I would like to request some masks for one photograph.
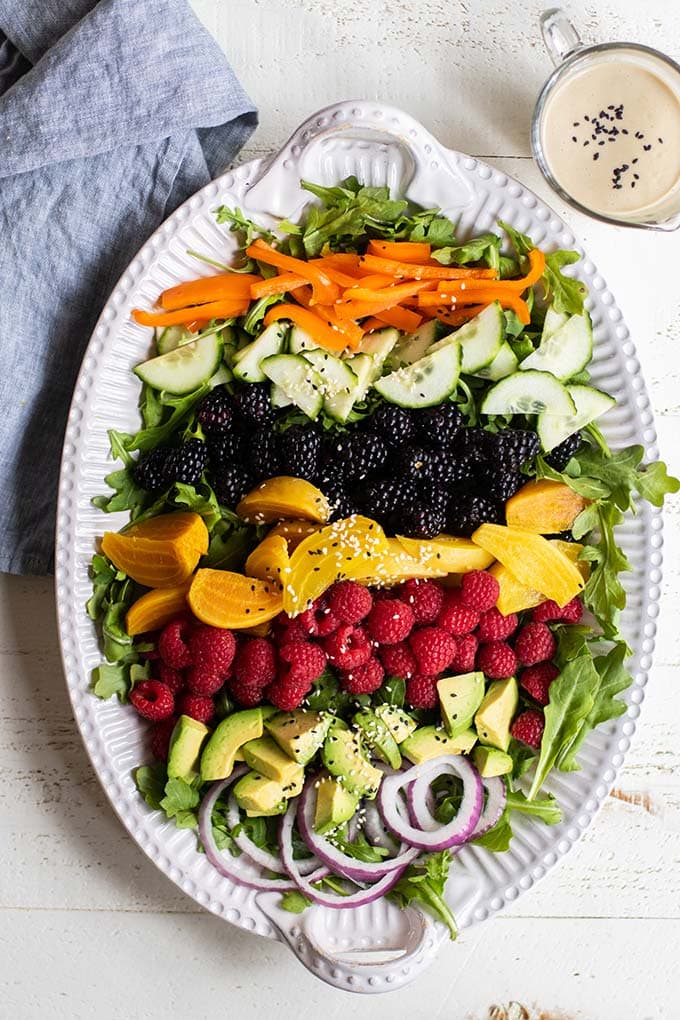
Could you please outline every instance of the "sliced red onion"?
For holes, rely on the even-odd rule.
[[[232,836],[238,848],[263,869],[284,875],[285,871],[280,854],[274,854],[256,845],[246,832],[242,831]],[[241,821],[238,804],[233,793],[229,797],[228,803],[227,820],[230,829],[234,829]],[[307,875],[323,865],[317,856],[298,860],[298,866],[301,874]]]
[[[500,777],[491,777],[480,779],[487,794],[486,801],[476,827],[469,839],[469,842],[485,834],[499,821],[505,807],[507,799],[507,787],[505,781]]]
[[[399,849],[399,845],[385,827],[376,802],[373,800],[364,802],[364,818],[363,829],[368,839],[373,845],[381,847],[388,850],[392,855],[396,855]]]
[[[302,876],[293,855],[292,836],[296,813],[296,805],[292,802],[282,819],[280,833],[280,843],[282,859],[287,872],[299,890],[313,902],[335,909],[343,909],[361,906],[374,901],[386,894],[397,882],[404,870],[403,866],[388,873],[367,889],[359,889],[346,897],[330,892],[317,890],[311,883],[317,880],[314,876]]]
[[[423,850],[441,850],[464,843],[469,839],[480,819],[483,802],[483,789],[481,779],[477,771],[468,760],[461,755],[440,757],[412,767],[404,773],[384,778],[381,784],[378,796],[380,810],[384,821],[393,834],[403,842]],[[463,793],[460,806],[456,816],[450,823],[428,830],[418,828],[405,819],[405,811],[398,806],[399,792],[422,777],[426,781],[420,786],[422,803],[413,803],[413,809],[417,811],[417,818],[432,819],[427,807],[426,792],[434,779],[443,774],[457,775],[463,781]]]
[[[402,869],[418,857],[420,852],[417,848],[399,847],[399,854],[392,858],[383,859],[379,862],[363,862],[346,854],[332,843],[327,837],[314,831],[314,820],[317,784],[316,777],[308,779],[299,800],[297,814],[297,825],[302,838],[312,852],[335,873],[356,882],[376,881],[396,869]]]
[[[409,812],[414,825],[426,831],[433,831],[441,825],[434,816],[435,802],[431,790],[431,777],[420,776],[408,789]],[[486,833],[498,822],[503,811],[507,797],[506,783],[499,777],[480,778],[487,797],[475,829],[468,838],[467,843]]]
[[[221,793],[237,779],[247,771],[247,766],[237,766],[228,778],[213,785],[208,794],[204,797],[199,810],[199,834],[208,859],[219,874],[233,881],[255,889],[286,892],[296,888],[296,883],[288,879],[273,879],[247,874],[239,864],[239,859],[223,853],[217,847],[212,828],[212,811]],[[328,875],[328,868],[322,867],[309,877],[314,882]]]

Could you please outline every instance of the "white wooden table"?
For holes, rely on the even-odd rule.
[[[527,1007],[508,1016],[563,1020],[672,1020],[680,1016],[680,734],[678,725],[680,637],[680,499],[667,511],[664,595],[657,652],[639,731],[614,794],[580,844],[556,870],[508,911],[450,944],[419,983],[392,997],[364,1000],[324,986],[305,973],[281,945],[244,934],[202,911],[157,872],[123,830],[93,776],[69,710],[59,659],[50,580],[0,578],[0,1017],[24,1020],[48,1016],[58,1020],[144,1020],[158,1017],[335,1018],[350,1010],[357,1020],[504,1020],[511,1000]],[[261,111],[261,125],[243,157],[266,154],[281,144],[296,124],[322,105],[345,98],[374,97],[410,111],[448,145],[479,155],[535,190],[571,223],[612,286],[635,338],[655,407],[662,452],[676,474],[680,473],[680,303],[678,283],[680,236],[616,229],[579,217],[549,195],[530,158],[528,132],[532,102],[550,67],[535,30],[540,3],[446,0],[192,0],[199,15],[220,40]],[[680,54],[680,22],[675,1],[609,0],[607,4],[570,5],[586,38],[631,38]]]

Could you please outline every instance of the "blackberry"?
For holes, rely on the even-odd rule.
[[[317,477],[320,468],[322,447],[321,435],[312,429],[294,424],[281,435],[281,469],[285,474],[312,481]]]
[[[341,479],[334,478],[330,479],[326,477],[319,480],[319,487],[327,499],[331,508],[330,520],[332,521],[344,518],[359,513],[360,509],[352,493],[348,491]]]
[[[445,403],[441,405],[421,410],[416,419],[416,425],[418,436],[423,442],[438,447],[449,446],[463,425],[463,415],[453,403]]]
[[[418,504],[394,515],[390,523],[398,533],[413,538],[429,539],[434,537],[445,529],[446,517],[442,510],[422,504]]]
[[[544,457],[545,462],[556,471],[561,472],[565,469],[569,461],[581,447],[583,443],[581,432],[577,431],[570,436],[552,450],[549,454]]]
[[[199,407],[197,419],[204,432],[208,436],[229,432],[235,425],[237,416],[232,397],[222,385],[212,390],[202,401]]]
[[[270,383],[251,384],[245,385],[238,390],[233,399],[239,412],[250,424],[261,425],[272,424],[276,417],[276,410],[271,406],[270,389]]]
[[[407,479],[389,479],[369,482],[361,492],[361,502],[369,516],[384,517],[394,512],[412,507],[419,502],[419,495],[416,484],[412,481]]]
[[[433,478],[430,469],[434,454],[421,446],[409,445],[404,448],[399,457],[398,464],[399,470],[402,476],[406,478],[416,479]]]
[[[536,433],[530,430],[514,429],[508,429],[492,435],[492,454],[487,456],[509,470],[516,470],[528,461],[536,457],[540,448],[540,442]]]
[[[437,480],[426,480],[420,484],[420,501],[429,506],[441,511],[446,514],[451,497],[447,489],[441,486]]]
[[[463,429],[457,434],[455,444],[456,452],[464,453],[476,461],[481,461],[490,455],[493,449],[493,442],[494,438],[493,434],[480,427],[468,427]]]
[[[527,479],[517,471],[499,469],[493,465],[487,464],[481,467],[477,474],[476,479],[484,494],[492,499],[505,501],[515,494]]]
[[[262,427],[254,431],[248,443],[248,453],[249,463],[258,480],[274,477],[279,473],[281,461],[280,438],[278,434],[271,431],[269,427]]]
[[[438,482],[443,485],[449,485],[465,481],[470,481],[473,477],[475,470],[475,462],[470,454],[453,454],[448,451],[442,450],[430,453],[428,460],[423,469],[425,477],[434,482]]]
[[[330,450],[332,461],[337,469],[341,470],[344,476],[348,481],[357,482],[380,473],[389,457],[389,447],[382,437],[372,432],[365,432],[343,437],[335,441]]]
[[[234,431],[210,436],[208,440],[208,446],[211,469],[215,473],[242,463],[245,459],[245,441],[240,432]]]
[[[482,496],[466,494],[460,494],[452,497],[447,516],[447,531],[452,535],[468,537],[483,523],[503,523],[504,515],[502,508],[496,503]]]
[[[194,438],[185,442],[173,452],[168,468],[172,481],[192,485],[199,481],[208,461],[208,449],[206,444],[201,440]]]
[[[171,462],[175,451],[166,447],[158,447],[139,459],[133,471],[133,477],[136,484],[147,491],[153,491],[165,488],[173,481],[170,476]]]
[[[399,447],[415,439],[416,433],[416,423],[413,415],[408,411],[395,405],[385,404],[379,408],[367,421],[367,425],[381,436],[390,447]]]
[[[253,479],[240,463],[222,468],[217,474],[214,481],[214,489],[219,503],[224,506],[233,509],[252,487]]]

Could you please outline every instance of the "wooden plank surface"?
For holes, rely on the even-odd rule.
[[[417,985],[392,996],[364,1001],[325,987],[305,974],[282,947],[237,931],[203,912],[157,872],[123,830],[99,788],[86,759],[65,695],[54,622],[54,600],[49,580],[0,578],[0,1016],[143,1020],[169,1015],[201,1017],[224,1012],[240,1018],[341,1016],[348,1007],[360,1019],[511,1020],[528,1016],[545,1020],[673,1020],[680,1015],[680,989],[675,973],[680,929],[680,743],[677,684],[680,653],[680,500],[673,500],[666,518],[663,600],[655,662],[637,735],[613,795],[579,845],[548,877],[503,915],[467,933],[439,959]],[[539,5],[431,0],[355,4],[345,0],[193,0],[195,9],[225,47],[246,87],[261,108],[261,126],[243,158],[271,152],[312,109],[342,98],[373,96],[411,111],[447,144],[472,152],[537,191],[568,220],[604,274],[632,330],[656,411],[661,450],[676,474],[680,471],[680,304],[677,283],[680,237],[606,227],[566,210],[548,191],[528,155],[528,127],[533,98],[550,67],[534,28]],[[675,3],[617,3],[571,6],[586,36],[632,38],[680,53],[680,24]]]

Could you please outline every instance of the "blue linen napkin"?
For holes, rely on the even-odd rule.
[[[44,574],[52,570],[54,517],[61,445],[71,393],[87,341],[110,290],[141,244],[174,209],[231,162],[258,122],[255,109],[239,84],[224,54],[182,0],[0,0],[0,572]]]

